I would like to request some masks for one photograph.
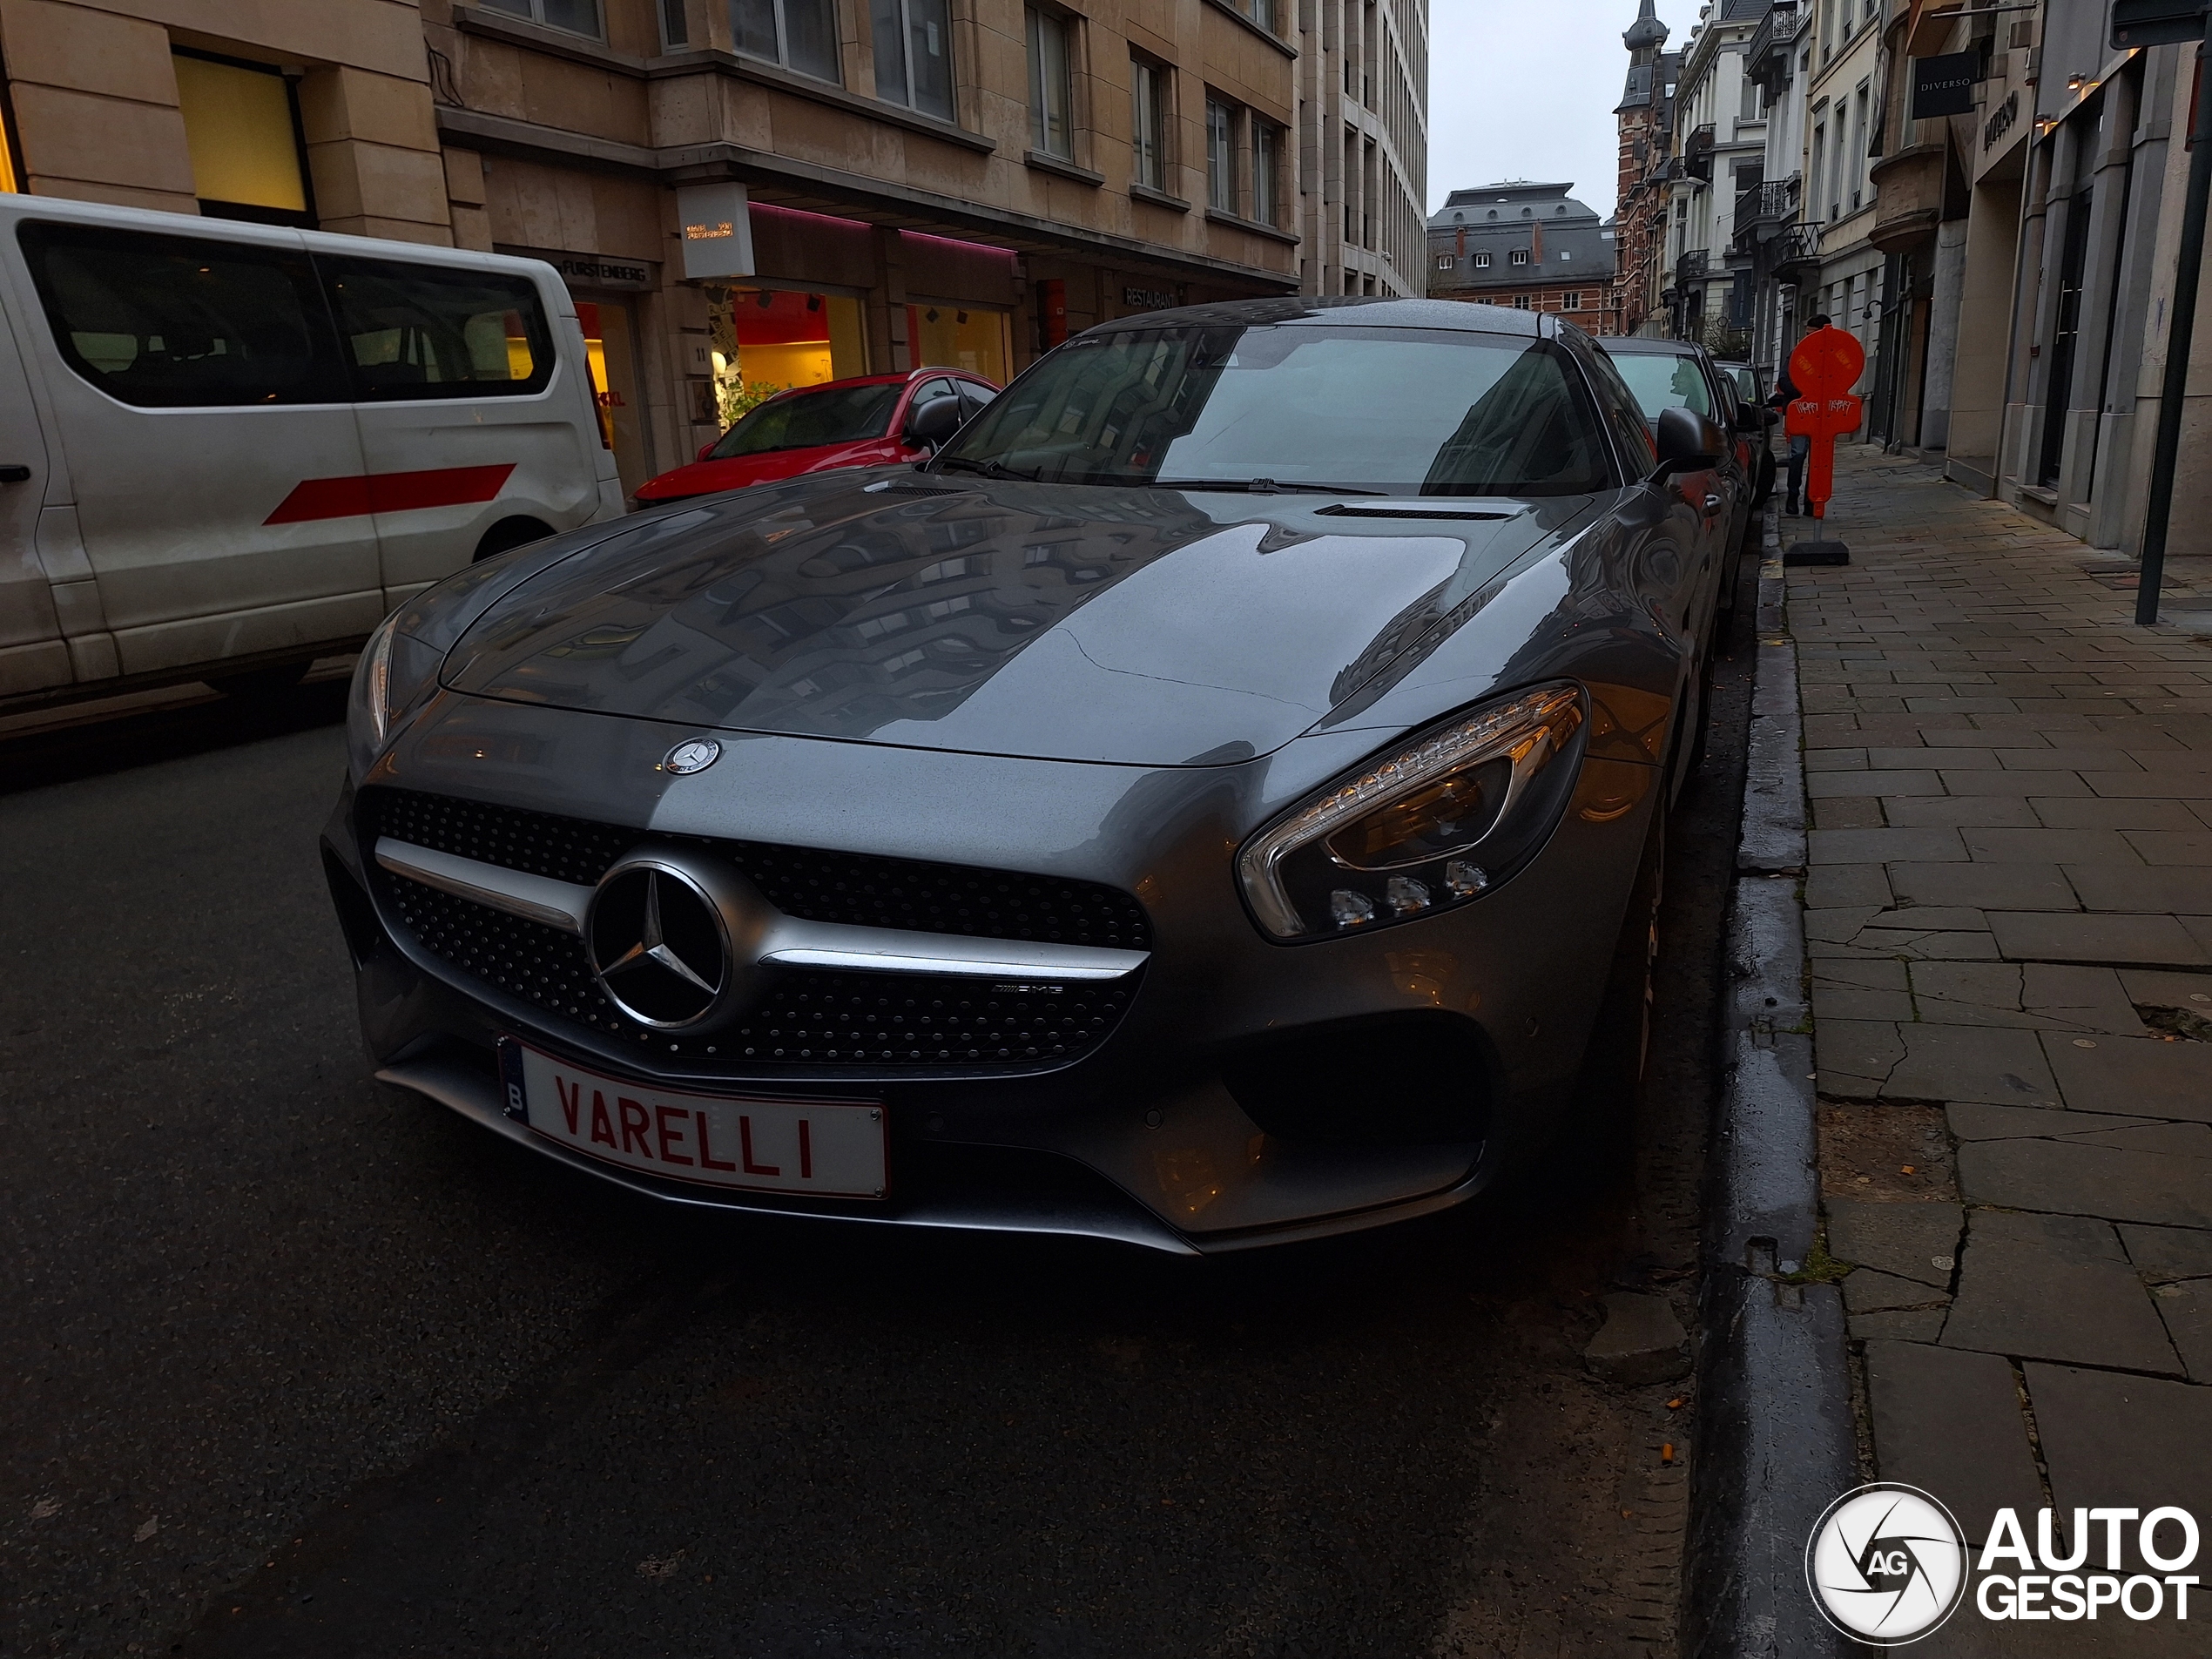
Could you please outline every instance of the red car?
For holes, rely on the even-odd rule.
[[[817,471],[910,462],[927,455],[997,395],[999,388],[980,376],[958,369],[923,368],[903,374],[856,377],[788,390],[753,408],[713,442],[702,448],[696,462],[656,476],[637,490],[637,501],[651,503],[751,486]]]

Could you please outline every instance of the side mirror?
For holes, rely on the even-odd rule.
[[[1781,423],[1783,417],[1782,411],[1770,407],[1763,407],[1758,410],[1764,425],[1770,428]]]
[[[941,445],[958,430],[963,421],[961,400],[955,395],[938,395],[909,409],[904,435],[908,444],[934,448]]]
[[[1702,470],[1714,466],[1729,448],[1730,439],[1711,420],[1683,407],[1671,407],[1662,411],[1656,424],[1656,447],[1659,461],[1647,482],[1658,482],[1676,472]]]
[[[708,459],[716,443],[719,442],[718,438],[703,444],[698,450],[696,458],[699,462]]]

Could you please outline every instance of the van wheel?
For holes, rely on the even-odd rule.
[[[279,698],[300,685],[311,664],[305,661],[227,675],[209,677],[203,682],[217,692],[241,702],[266,702]]]
[[[480,562],[555,534],[550,527],[536,520],[526,517],[513,517],[496,522],[482,537],[473,556],[473,562]]]

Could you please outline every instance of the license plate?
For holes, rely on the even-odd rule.
[[[573,1066],[511,1039],[499,1042],[506,1113],[549,1139],[601,1161],[664,1177],[735,1189],[840,1197],[881,1198],[887,1188],[887,1129],[880,1104],[706,1096],[617,1079]]]

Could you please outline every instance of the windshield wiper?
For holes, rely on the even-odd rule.
[[[1264,477],[1248,480],[1152,480],[1145,488],[1253,494],[1303,493],[1338,496],[1381,496],[1387,492],[1336,484],[1300,482],[1280,482]]]
[[[1007,479],[1025,482],[1039,482],[1035,475],[1019,472],[1008,468],[996,460],[980,461],[962,456],[949,456],[934,462],[936,469],[941,471],[959,470],[972,472],[992,479]]]

